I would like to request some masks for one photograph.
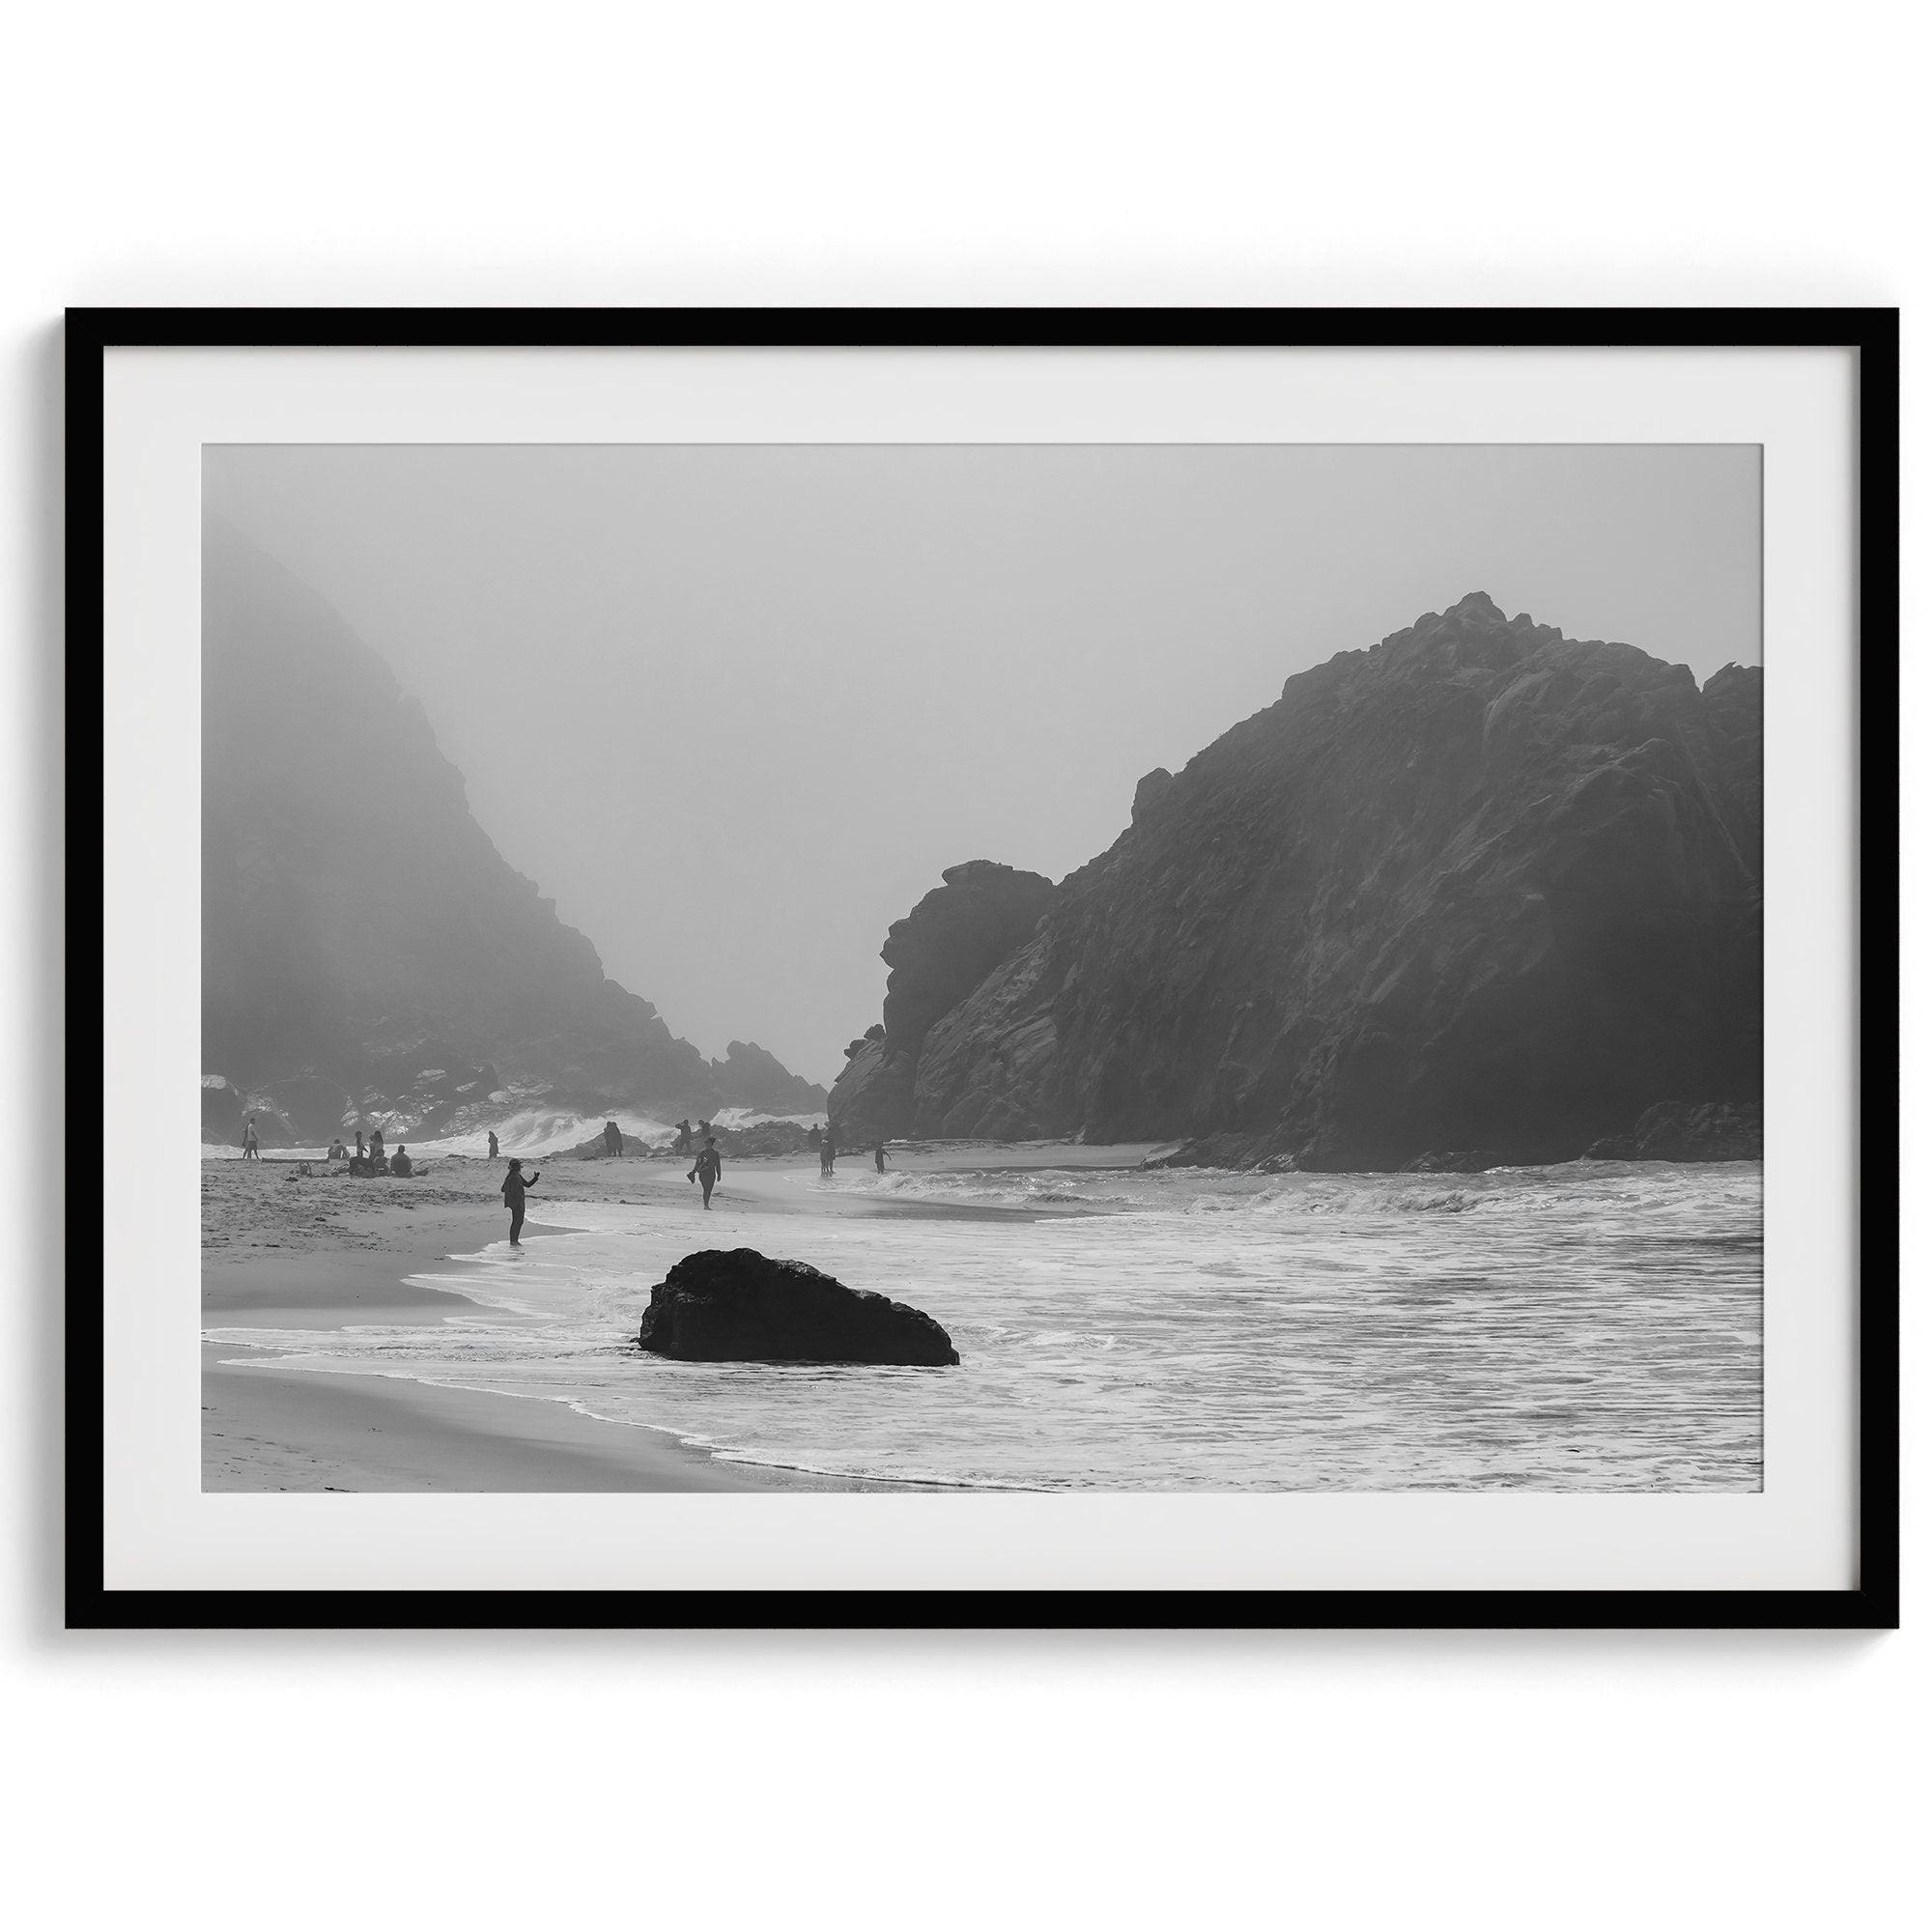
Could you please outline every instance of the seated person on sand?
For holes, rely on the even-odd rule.
[[[414,1165],[408,1153],[406,1146],[400,1145],[388,1163],[388,1170],[391,1175],[404,1178],[410,1177],[413,1172]]]
[[[339,1135],[332,1142],[327,1151],[327,1158],[332,1161],[347,1158],[347,1151]]]

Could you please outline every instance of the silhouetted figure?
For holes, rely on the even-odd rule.
[[[400,1145],[389,1162],[389,1171],[391,1175],[404,1178],[410,1177],[413,1171],[413,1163],[408,1155],[406,1146]]]
[[[327,1151],[327,1158],[332,1161],[347,1158],[347,1151],[339,1135],[332,1141]]]
[[[807,1137],[808,1145],[814,1150],[818,1149],[823,1138],[823,1131],[818,1125],[814,1124],[809,1129]]]
[[[254,1123],[254,1117],[250,1114],[244,1123],[244,1136],[242,1146],[242,1159],[260,1161],[259,1144]]]
[[[701,1184],[704,1208],[708,1209],[713,1190],[718,1181],[722,1169],[722,1159],[713,1138],[707,1137],[704,1147],[698,1153],[695,1167],[688,1176],[688,1179],[695,1179]]]
[[[498,1137],[495,1130],[490,1130],[488,1134],[488,1151],[489,1158],[493,1161],[499,1157]]]
[[[691,1124],[688,1119],[681,1119],[677,1124],[678,1134],[674,1151],[681,1155],[693,1152],[693,1133]]]
[[[510,1157],[505,1180],[500,1190],[511,1216],[509,1241],[511,1246],[520,1246],[520,1234],[525,1218],[526,1188],[535,1184],[541,1176],[534,1172],[526,1178],[522,1173],[521,1157]]]
[[[622,1131],[614,1121],[607,1121],[604,1131],[604,1140],[607,1157],[620,1157],[622,1152]]]
[[[821,1174],[828,1179],[833,1175],[837,1150],[834,1133],[828,1125],[820,1146]]]
[[[380,1172],[385,1168],[386,1162],[384,1141],[382,1129],[378,1127],[371,1130],[369,1146],[369,1157],[373,1171]]]
[[[881,1141],[875,1148],[874,1153],[876,1172],[883,1177],[888,1164],[888,1158],[885,1142]]]

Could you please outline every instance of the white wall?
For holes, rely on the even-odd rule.
[[[43,6],[12,16],[0,146],[0,568],[6,716],[21,739],[3,760],[7,1010],[46,1003],[59,970],[51,654],[58,649],[58,308],[70,302],[845,300],[1905,302],[1909,449],[1925,446],[1920,362],[1932,288],[1919,183],[1922,51],[1907,52],[1907,10],[1854,1],[1798,17],[1708,3],[1349,8],[1064,6],[369,6],[276,10],[188,0],[175,7]],[[1202,1924],[1771,1927],[1901,1917],[1893,1892],[1918,1886],[1928,1669],[1923,1637],[1534,1636],[958,1639],[70,1637],[54,1630],[58,1085],[43,1026],[10,1031],[0,1083],[13,1101],[14,1292],[0,1300],[0,1358],[13,1365],[4,1504],[9,1881],[28,1923],[116,1924],[179,1914],[212,1926],[453,1923]],[[1922,1432],[1908,1432],[1908,1618],[1925,1516]],[[1922,1242],[1908,1303],[1908,1364],[1922,1353]],[[1923,892],[1911,910],[1910,983],[1926,982]],[[1928,804],[1921,757],[1910,790],[1919,876]],[[1931,697],[1921,652],[1903,676],[1908,717]],[[1908,629],[1922,581],[1908,548]]]

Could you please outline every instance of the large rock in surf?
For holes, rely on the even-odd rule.
[[[926,1314],[875,1293],[851,1289],[802,1262],[769,1259],[752,1249],[702,1251],[685,1257],[654,1290],[639,1328],[639,1347],[647,1351],[685,1361],[791,1361],[947,1367],[960,1360],[945,1330]]]
[[[1567,1161],[1628,1124],[1662,1093],[1692,1091],[1737,1104],[1761,1097],[1761,671],[1728,666],[1706,683],[1626,643],[1572,640],[1476,593],[1365,650],[1346,653],[1287,680],[1279,701],[1236,726],[1175,774],[1151,773],[1135,793],[1132,823],[1108,851],[1062,882],[1031,933],[948,1010],[927,1020],[911,1065],[890,1068],[912,1135],[1192,1141],[1210,1156],[1320,1170],[1394,1169],[1447,1149],[1506,1162]]]

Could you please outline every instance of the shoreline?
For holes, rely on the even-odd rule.
[[[821,1477],[770,1465],[727,1463],[668,1432],[587,1416],[562,1401],[460,1388],[385,1376],[276,1369],[272,1361],[237,1365],[231,1351],[246,1346],[271,1355],[276,1346],[270,1329],[261,1344],[203,1343],[203,1492],[754,1493],[795,1490],[855,1492],[894,1487]]]
[[[476,1390],[377,1374],[276,1369],[277,1330],[427,1323],[482,1306],[461,1292],[439,1290],[420,1278],[458,1270],[463,1257],[501,1237],[504,1217],[494,1203],[495,1171],[476,1163],[432,1191],[334,1180],[269,1181],[256,1162],[220,1190],[227,1215],[215,1212],[204,1162],[203,1326],[260,1329],[260,1341],[201,1342],[203,1492],[409,1492],[887,1493],[917,1486],[726,1460],[669,1430],[586,1415],[562,1399]],[[572,1200],[608,1200],[612,1179],[636,1182],[638,1175],[557,1164],[574,1191],[550,1197],[553,1213]],[[977,1212],[947,1204],[902,1204],[907,1210],[947,1219]],[[564,1221],[528,1221],[526,1239],[578,1233]],[[892,1211],[876,1203],[846,1202],[843,1212]],[[312,1198],[327,1204],[304,1217],[298,1208]],[[261,1358],[236,1361],[237,1349]]]
[[[410,1278],[457,1270],[454,1253],[499,1237],[503,1217],[487,1207],[348,1196],[341,1202],[355,1247],[242,1238],[226,1251],[203,1249],[202,1306],[205,1326],[260,1328],[260,1343],[201,1343],[203,1492],[768,1492],[778,1490],[859,1491],[872,1486],[751,1464],[728,1463],[670,1433],[585,1416],[561,1401],[448,1387],[393,1377],[276,1369],[277,1329],[429,1321],[479,1307],[470,1297]],[[530,1221],[526,1237],[569,1234],[565,1224]],[[261,1361],[235,1363],[238,1347],[260,1352]]]

